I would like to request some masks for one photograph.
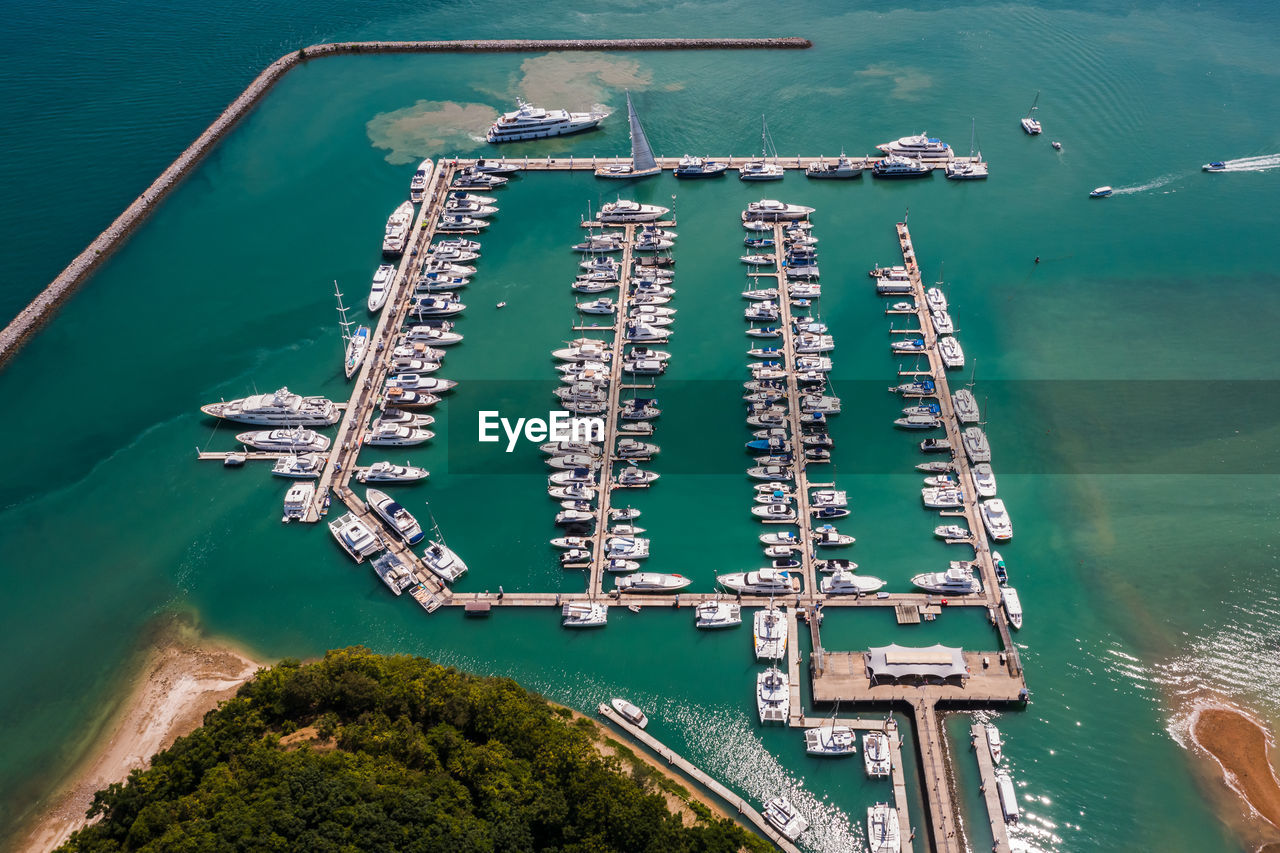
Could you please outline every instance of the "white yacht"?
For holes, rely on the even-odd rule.
[[[626,720],[634,725],[638,728],[643,729],[647,726],[648,719],[641,709],[632,703],[624,699],[618,698],[612,698],[610,703],[614,710]]]
[[[493,205],[482,204],[478,201],[449,198],[443,208],[443,214],[468,216],[474,219],[483,219],[489,217],[498,212],[499,208]]]
[[[317,453],[307,453],[300,455],[294,455],[278,459],[271,470],[272,475],[292,479],[313,479],[319,477],[324,467],[325,457]]]
[[[931,173],[931,168],[918,158],[910,158],[895,154],[890,155],[875,162],[872,167],[872,177],[886,179],[919,178],[928,177]]]
[[[376,270],[373,276],[370,293],[368,300],[368,308],[370,312],[376,313],[383,307],[387,300],[395,277],[396,269],[394,265],[388,264],[382,264]]]
[[[933,414],[927,414],[915,413],[894,420],[894,424],[896,428],[913,430],[934,429],[942,425],[941,420]]]
[[[1009,619],[1011,625],[1016,629],[1021,629],[1023,621],[1023,613],[1019,597],[1017,591],[1013,587],[1005,586],[1002,590],[1002,599],[1003,607]]]
[[[758,595],[782,594],[786,595],[797,593],[800,587],[800,579],[784,570],[770,569],[761,569],[757,571],[724,574],[717,576],[717,581],[726,588],[735,592]]]
[[[833,718],[831,724],[805,729],[806,752],[811,755],[837,757],[852,755],[856,753],[856,737],[852,728],[844,725],[836,725]]]
[[[619,577],[615,581],[615,588],[624,592],[643,593],[654,593],[674,592],[689,586],[693,581],[678,574],[667,574],[647,572],[642,572]]]
[[[783,835],[793,841],[809,827],[809,822],[801,816],[792,804],[784,798],[779,796],[771,799],[765,803],[763,815],[768,822]]]
[[[743,181],[757,181],[780,180],[784,178],[785,174],[784,168],[775,162],[768,162],[762,159],[745,162],[739,169],[739,179]]]
[[[287,491],[283,501],[283,511],[282,522],[287,523],[295,519],[302,519],[306,516],[308,509],[314,500],[316,492],[315,484],[308,483],[294,483]]]
[[[825,524],[820,527],[814,528],[812,535],[813,544],[817,547],[840,547],[854,544],[856,538],[851,535],[839,533],[837,529],[831,524]]]
[[[709,600],[697,604],[695,627],[706,629],[716,629],[736,626],[741,624],[741,607],[737,602]]]
[[[995,777],[1001,806],[1006,822],[1010,824],[1016,824],[1020,816],[1020,810],[1017,799],[1016,790],[1007,771],[1001,770],[996,772]]]
[[[963,350],[958,340],[950,336],[942,336],[937,339],[938,352],[944,364],[947,369],[959,369],[964,367],[965,359]]]
[[[943,595],[962,595],[975,594],[981,592],[981,582],[974,576],[972,566],[950,567],[946,571],[918,574],[911,579],[912,584],[928,592]]]
[[[788,718],[790,709],[790,692],[786,675],[775,666],[757,675],[757,706],[760,723],[776,722],[785,724]]]
[[[980,418],[979,409],[972,391],[967,388],[962,388],[952,394],[953,406],[957,419],[962,423],[969,424],[978,422]]]
[[[946,164],[945,169],[946,178],[952,180],[980,180],[988,178],[989,174],[988,164],[982,160],[981,153],[976,146],[976,119],[971,119],[971,148],[969,158],[965,160],[952,160]]]
[[[406,589],[416,586],[418,582],[412,573],[393,552],[388,551],[373,560],[371,565],[377,575],[396,596],[400,596]]]
[[[962,432],[962,443],[966,454],[971,462],[991,462],[991,449],[985,432],[978,425],[965,428]]]
[[[363,440],[366,445],[373,446],[414,446],[424,443],[434,437],[434,433],[426,429],[395,424],[379,424],[366,433]]]
[[[860,595],[873,593],[878,591],[886,585],[886,581],[881,579],[868,576],[861,576],[842,569],[837,569],[833,574],[822,579],[820,586],[823,593],[829,595],[849,594]]]
[[[879,803],[867,809],[867,832],[870,853],[900,853],[901,849],[899,820],[896,809],[885,803]]]
[[[457,381],[416,374],[408,373],[389,377],[385,384],[387,389],[400,389],[404,391],[412,391],[432,393],[443,393],[456,387]],[[403,407],[404,403],[396,403],[396,405]],[[389,400],[392,395],[388,394]]]
[[[470,216],[472,215],[443,212],[436,225],[437,232],[474,232],[479,231],[489,226],[489,222],[483,219]]]
[[[433,169],[433,162],[429,158],[422,161],[412,177],[410,184],[410,200],[414,203],[420,203],[424,200],[426,187],[430,179]]]
[[[771,503],[754,506],[750,509],[753,515],[767,523],[795,523],[798,517],[794,507],[786,504],[778,503]]]
[[[581,253],[612,253],[621,252],[625,247],[626,243],[619,234],[614,233],[597,234],[590,235],[586,240],[571,247],[573,251]]]
[[[977,494],[981,498],[994,498],[997,492],[997,485],[994,473],[989,463],[977,463],[970,468],[970,476]]]
[[[366,557],[384,548],[383,544],[366,522],[353,513],[349,512],[339,518],[329,522],[328,526],[333,536],[348,554],[359,564]]]
[[[606,625],[608,608],[607,604],[592,602],[573,602],[562,606],[562,626],[577,628],[602,627]]]
[[[723,174],[728,169],[729,164],[692,156],[685,154],[673,171],[674,176],[678,178],[692,178],[715,177]]]
[[[452,345],[463,341],[463,335],[441,326],[416,325],[411,327],[403,334],[404,341],[411,344],[420,343],[440,347]]]
[[[647,538],[628,536],[617,536],[606,539],[606,549],[605,556],[609,558],[632,559],[646,559],[649,555],[649,542]]]
[[[748,203],[746,210],[743,214],[744,221],[748,219],[755,219],[767,221],[786,221],[803,219],[813,213],[815,209],[804,205],[790,204],[771,199],[762,199],[758,201]]]
[[[451,583],[455,581],[468,570],[466,564],[444,542],[442,537],[436,541],[431,541],[421,558],[431,572],[442,580]]]
[[[923,160],[950,160],[953,156],[953,152],[950,146],[938,139],[929,137],[924,133],[917,135],[903,137],[891,142],[876,146],[878,150],[888,154],[916,158]]]
[[[995,498],[979,503],[979,510],[988,533],[993,540],[1000,542],[1012,540],[1013,531],[1010,518],[1001,499]]]
[[[934,535],[940,538],[958,540],[967,540],[972,538],[972,532],[962,525],[943,525],[934,528]]]
[[[891,773],[891,746],[890,739],[886,733],[878,731],[872,731],[863,734],[863,749],[865,770],[868,777],[875,778],[889,777]]]
[[[615,485],[625,487],[647,487],[659,478],[659,473],[652,471],[648,471],[632,466],[628,466],[616,474],[613,481]]]
[[[200,410],[206,415],[244,424],[280,426],[331,426],[339,421],[342,413],[335,403],[321,396],[306,397],[290,392],[287,387],[282,387],[273,393],[252,395],[244,398],[203,405]]]
[[[278,429],[238,433],[235,441],[258,450],[270,452],[285,452],[294,454],[323,452],[328,450],[331,442],[329,438],[310,429],[297,427],[290,429]]]
[[[788,623],[781,610],[771,605],[756,612],[753,618],[753,632],[755,655],[758,660],[779,660],[784,657],[788,638]]]
[[[1027,115],[1020,120],[1021,128],[1029,135],[1039,135],[1042,131],[1041,123],[1033,116],[1038,109],[1038,100],[1040,92],[1037,93],[1032,105]]]
[[[603,223],[615,222],[619,223],[648,222],[656,221],[669,212],[669,208],[656,205],[642,204],[629,200],[616,199],[618,200],[602,205],[599,214],[599,221]]]
[[[406,246],[412,225],[414,209],[412,201],[405,201],[399,205],[389,218],[386,224],[382,246],[382,253],[385,257],[394,258],[402,255]]]
[[[1002,753],[1003,741],[997,727],[993,724],[987,723],[984,727],[989,750],[992,760],[995,765],[1000,765],[1002,761]]]
[[[825,179],[844,179],[861,177],[862,167],[853,163],[843,152],[834,163],[829,163],[823,158],[805,168],[805,175],[810,178]]]
[[[575,133],[595,128],[608,113],[594,110],[583,113],[572,113],[562,109],[545,109],[531,105],[522,99],[517,98],[517,110],[505,113],[491,125],[486,135],[487,142],[496,144],[506,142],[529,140]]]
[[[421,526],[411,513],[385,493],[375,489],[368,489],[366,493],[366,501],[383,521],[410,546],[418,544],[424,536]]]
[[[409,465],[399,466],[387,461],[378,461],[369,466],[356,469],[356,478],[362,483],[375,482],[412,482],[424,479],[429,476],[429,472],[423,468]]]

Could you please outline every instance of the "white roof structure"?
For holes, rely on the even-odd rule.
[[[936,680],[943,681],[952,678],[966,679],[969,674],[960,648],[937,645],[926,647],[906,647],[893,644],[888,646],[872,648],[866,655],[866,669],[872,683],[893,682],[904,680]]]

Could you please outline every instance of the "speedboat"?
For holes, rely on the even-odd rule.
[[[758,660],[778,660],[784,658],[788,637],[788,628],[787,621],[781,610],[772,606],[757,611],[753,618],[753,634],[755,655]]]
[[[997,727],[993,724],[987,723],[984,727],[989,749],[993,763],[997,765],[1001,764],[1003,741]]]
[[[287,523],[295,519],[304,519],[315,498],[316,486],[310,483],[295,483],[287,491],[283,501],[283,509],[282,522]]]
[[[200,410],[206,415],[235,422],[254,425],[329,426],[338,422],[342,415],[341,410],[332,401],[320,396],[306,397],[290,392],[287,387],[282,387],[273,393],[252,395],[244,398],[203,405]]]
[[[563,109],[549,110],[534,106],[517,97],[517,110],[505,113],[490,126],[485,139],[492,144],[544,138],[575,133],[595,128],[608,113],[594,110],[586,113],[571,113]]]
[[[648,719],[641,709],[630,702],[620,698],[612,698],[610,703],[614,710],[623,718],[638,728],[643,729],[647,726]]]
[[[763,533],[759,537],[759,541],[763,544],[770,546],[778,546],[799,547],[800,541],[797,535],[791,531]]]
[[[580,548],[573,548],[564,551],[560,556],[560,563],[562,567],[566,569],[577,568],[588,568],[594,555],[590,549]]]
[[[290,429],[276,429],[241,433],[236,435],[236,442],[255,449],[270,452],[304,453],[328,451],[331,442],[329,438],[310,429],[297,427]]]
[[[1007,586],[1002,589],[1002,603],[1005,611],[1013,628],[1020,629],[1023,621],[1023,613],[1019,597],[1017,591],[1012,587]]]
[[[901,848],[900,835],[901,830],[896,809],[887,803],[878,803],[867,810],[867,834],[870,853],[900,853]]]
[[[384,257],[394,258],[402,255],[406,246],[413,219],[414,209],[412,201],[405,201],[398,206],[388,219],[385,227],[384,238],[382,245],[382,253]]]
[[[564,509],[557,514],[554,523],[558,526],[573,528],[579,528],[584,525],[589,525],[594,522],[595,516],[593,512],[583,509]],[[589,504],[582,504],[588,507]],[[576,507],[578,502],[574,502]]]
[[[697,604],[695,627],[706,629],[716,629],[736,626],[741,624],[741,606],[735,602],[708,600]]]
[[[872,177],[886,179],[917,178],[928,177],[931,173],[931,168],[919,159],[914,159],[892,154],[875,162],[872,167]],[[909,289],[901,292],[909,292]]]
[[[451,198],[446,201],[442,212],[447,215],[461,215],[468,216],[474,219],[481,219],[489,217],[498,212],[499,208],[497,206],[481,204],[473,201],[462,201]]]
[[[659,478],[659,473],[652,471],[646,471],[633,466],[628,466],[617,473],[614,478],[614,485],[622,487],[647,487]]]
[[[1007,566],[999,551],[991,550],[991,557],[997,581],[1002,586],[1007,584],[1008,578]]]
[[[684,155],[673,171],[674,176],[678,178],[694,178],[715,177],[724,174],[729,167],[728,163],[722,163],[688,155]]]
[[[962,432],[962,443],[966,454],[971,462],[991,462],[991,452],[988,440],[984,431],[978,425],[965,428]]]
[[[981,592],[981,582],[974,576],[971,564],[964,564],[964,566],[953,566],[942,572],[923,573],[912,577],[911,583],[927,592],[945,595],[967,595]]]
[[[607,616],[608,606],[602,603],[590,602],[575,602],[562,605],[562,626],[576,628],[604,627],[607,623]]]
[[[838,569],[828,577],[823,578],[820,585],[823,594],[832,595],[862,595],[876,592],[886,585],[886,581],[878,578],[857,575],[852,572]]]
[[[806,752],[812,756],[842,757],[856,754],[856,737],[852,728],[844,725],[836,725],[833,720],[831,724],[805,729]]]
[[[801,816],[792,804],[783,797],[775,797],[765,803],[763,815],[770,825],[787,838],[793,841],[808,828],[809,824],[807,820]]]
[[[831,524],[825,524],[813,530],[811,535],[813,544],[817,547],[841,547],[851,545],[856,541],[852,535],[839,533],[837,529]]]
[[[358,563],[363,562],[364,558],[383,549],[383,544],[364,520],[349,511],[339,518],[329,522],[329,529],[342,548]]]
[[[777,722],[785,724],[788,718],[790,709],[790,693],[786,676],[774,665],[757,676],[757,706],[760,723]]]
[[[604,570],[613,573],[620,573],[636,571],[640,568],[640,562],[633,560],[629,560],[617,558],[606,559]],[[586,552],[586,559],[590,560],[591,556],[590,552]]]
[[[1096,188],[1089,193],[1090,198],[1103,198],[1111,196],[1115,190],[1110,186],[1102,186]]]
[[[747,207],[743,214],[744,221],[749,219],[769,222],[804,219],[814,212],[814,208],[796,204],[790,204],[771,199],[761,199],[760,201],[748,203]]]
[[[891,744],[888,735],[883,732],[872,731],[863,734],[863,750],[866,775],[871,778],[888,777],[891,773]]]
[[[755,466],[747,470],[747,474],[755,479],[770,481],[780,481],[791,480],[794,476],[791,468],[787,466],[775,465],[762,465],[760,466]]]
[[[977,495],[982,498],[990,498],[995,497],[997,490],[995,475],[989,463],[979,463],[972,466],[970,473]]]
[[[746,594],[761,595],[780,594],[789,595],[799,592],[800,578],[784,570],[768,569],[761,569],[756,571],[725,574],[717,576],[717,581],[729,590]]]
[[[422,161],[412,177],[410,184],[410,200],[415,203],[419,203],[424,200],[426,186],[433,169],[433,161],[429,158]]]
[[[1202,171],[1209,172],[1223,172],[1228,170],[1225,163],[1221,161],[1213,161],[1202,166]]]
[[[903,137],[891,142],[875,146],[877,149],[889,155],[896,155],[924,160],[950,160],[954,156],[951,147],[939,139],[929,137],[924,133],[917,135]]]
[[[424,443],[434,437],[434,433],[426,429],[395,424],[380,424],[366,433],[363,440],[366,445],[373,446],[414,446]]]
[[[441,216],[435,228],[439,232],[467,232],[478,231],[489,226],[488,221],[465,214],[444,212]]]
[[[315,453],[307,453],[300,455],[294,455],[278,459],[272,469],[272,475],[293,479],[313,479],[319,477],[324,467],[325,457]]]
[[[411,547],[422,541],[424,535],[420,525],[411,513],[385,493],[375,489],[368,489],[366,495],[367,502],[384,522]]]
[[[647,572],[641,572],[620,577],[615,580],[615,588],[624,592],[645,593],[653,592],[657,593],[678,591],[690,585],[693,581],[678,574],[667,574]]]
[[[669,212],[669,208],[656,205],[641,204],[630,200],[617,199],[616,201],[604,204],[600,209],[598,218],[601,223],[617,222],[619,223],[648,222],[656,221]]]
[[[1013,533],[1011,521],[1002,500],[995,498],[979,503],[979,510],[988,533],[993,540],[1002,542],[1011,540]]]
[[[856,178],[861,176],[862,169],[861,165],[855,165],[843,152],[835,163],[828,163],[825,159],[821,159],[805,168],[805,177],[823,179],[841,179]]]
[[[972,538],[972,532],[965,527],[960,525],[942,525],[934,528],[934,536],[945,539],[967,540]]]

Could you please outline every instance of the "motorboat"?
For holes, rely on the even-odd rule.
[[[850,571],[838,569],[834,573],[822,579],[820,586],[822,593],[828,595],[864,595],[873,593],[878,591],[886,585],[886,581],[874,577],[857,575]]]
[[[705,629],[715,629],[733,627],[741,624],[741,606],[735,602],[727,601],[708,600],[697,604],[696,611],[695,627]]]
[[[1014,629],[1020,629],[1023,621],[1023,613],[1019,597],[1015,588],[1007,586],[1002,588],[1002,604],[1010,623]]]
[[[490,223],[484,219],[478,218],[467,214],[443,212],[436,225],[436,231],[441,232],[476,232],[488,227]]]
[[[627,342],[657,343],[666,342],[671,332],[666,327],[652,324],[637,320],[627,320],[624,329],[624,337]]]
[[[993,762],[997,767],[1002,761],[1002,748],[1004,744],[998,728],[993,724],[987,722],[984,726],[989,751]]]
[[[628,401],[618,409],[618,417],[625,421],[636,421],[651,420],[660,416],[661,410],[655,405],[656,401],[651,399],[644,399],[637,398]]]
[[[681,159],[673,171],[674,176],[678,178],[698,178],[715,177],[725,174],[730,164],[692,156],[686,154]]]
[[[626,373],[636,375],[660,375],[666,371],[666,364],[657,360],[647,359],[625,358],[622,364],[622,370]]]
[[[408,390],[397,387],[392,387],[385,390],[382,403],[385,407],[394,407],[402,409],[420,409],[429,408],[435,405],[440,401],[440,397],[435,394],[424,391]]]
[[[329,426],[338,422],[343,414],[334,402],[319,396],[306,397],[290,392],[287,387],[282,387],[273,393],[252,395],[244,398],[203,405],[200,410],[206,415],[244,424],[278,426]]]
[[[814,208],[802,205],[785,203],[774,199],[761,199],[760,201],[750,202],[743,214],[744,220],[749,219],[771,222],[803,219],[815,212]]]
[[[306,453],[299,455],[293,455],[277,459],[271,471],[271,475],[292,479],[314,479],[319,477],[324,467],[325,457],[317,453]]]
[[[362,562],[366,557],[383,549],[384,545],[365,521],[353,513],[349,512],[329,522],[328,526],[332,534],[342,548],[358,563]]]
[[[586,113],[572,113],[562,109],[549,110],[534,106],[518,98],[516,111],[506,112],[490,126],[485,139],[492,144],[529,140],[576,133],[595,128],[608,113],[594,110]]]
[[[616,459],[648,459],[660,452],[660,447],[654,443],[643,442],[627,437],[619,439],[616,450]]]
[[[769,546],[784,546],[798,548],[801,544],[797,535],[791,531],[776,531],[759,535],[759,541],[763,544]]]
[[[949,473],[954,472],[955,468],[954,461],[935,460],[917,464],[915,467],[917,471],[928,473]]]
[[[899,394],[904,397],[925,397],[936,396],[936,385],[932,379],[916,379],[909,382],[888,388],[890,392]]]
[[[393,359],[417,359],[421,361],[438,363],[442,361],[446,354],[445,350],[431,347],[426,342],[411,342],[405,341],[395,345],[392,350],[391,355]]]
[[[999,551],[991,550],[991,557],[997,581],[1000,585],[1007,585],[1008,579],[1008,573],[1006,564]]]
[[[383,521],[410,546],[418,544],[424,536],[421,526],[410,512],[384,492],[376,489],[367,489],[366,501]]]
[[[419,467],[406,465],[400,466],[387,461],[378,461],[365,468],[356,468],[356,478],[363,483],[378,482],[392,483],[397,482],[415,482],[426,478],[430,475],[426,469]]]
[[[891,342],[890,345],[891,350],[896,353],[917,353],[924,352],[927,347],[923,338],[910,338]]]
[[[1202,171],[1209,172],[1224,172],[1228,170],[1224,161],[1213,161],[1202,166]]]
[[[407,343],[415,344],[420,343],[438,347],[449,346],[463,341],[463,335],[441,327],[426,325],[414,325],[407,329],[403,336],[403,340]]]
[[[839,414],[841,410],[841,399],[835,396],[814,394],[803,394],[799,402],[803,422],[803,415],[821,415],[826,416]]]
[[[834,573],[840,571],[855,572],[858,567],[857,563],[847,559],[815,559],[813,564],[817,571],[825,573]]]
[[[959,483],[951,476],[951,472],[924,477],[924,486],[955,489]]]
[[[839,158],[832,163],[822,159],[810,164],[805,170],[806,177],[820,179],[847,179],[860,177],[862,172],[862,166],[854,163],[842,152]]]
[[[920,441],[920,448],[923,453],[934,453],[949,452],[952,450],[950,440],[943,438],[928,438]]]
[[[562,568],[568,569],[575,568],[585,568],[589,567],[594,554],[591,549],[581,548],[572,548],[564,551],[560,556],[559,560]]]
[[[647,726],[648,721],[647,717],[640,708],[625,699],[617,698],[610,699],[610,704],[617,713],[624,719],[638,728],[643,729]]]
[[[430,571],[442,580],[450,583],[454,582],[467,571],[467,566],[452,549],[447,546],[442,539],[430,542],[421,558]]]
[[[972,532],[965,527],[960,525],[941,525],[934,528],[934,535],[940,538],[958,540],[967,540],[972,538]]]
[[[236,435],[236,441],[241,444],[258,450],[270,452],[282,452],[296,454],[328,451],[331,441],[327,436],[319,434],[313,429],[295,427],[291,429],[279,429],[245,432]]]
[[[295,519],[305,519],[310,507],[314,502],[317,487],[311,483],[294,483],[286,492],[283,502],[283,508],[282,523],[288,523]]]
[[[998,794],[1005,820],[1008,824],[1016,824],[1021,816],[1015,788],[1009,773],[1003,770],[999,770],[995,774]]]
[[[568,343],[566,347],[553,350],[551,354],[557,360],[569,362],[596,362],[603,365],[611,361],[613,354],[612,348],[604,342],[591,339],[579,339]]]
[[[920,160],[892,154],[875,162],[872,167],[872,174],[874,178],[889,179],[922,178],[930,176],[931,168]],[[909,289],[900,292],[909,292]]]
[[[750,266],[758,266],[773,265],[778,257],[774,254],[750,254],[739,257],[742,262]]]
[[[629,560],[617,558],[606,559],[604,570],[608,572],[615,573],[633,572],[640,568],[640,562],[633,560]],[[588,551],[587,558],[590,559],[591,555]]]
[[[590,235],[587,240],[572,246],[572,250],[583,253],[611,253],[623,251],[626,244],[621,235],[614,233],[606,233],[598,235]]]
[[[607,624],[608,605],[595,602],[574,602],[563,605],[562,610],[562,627],[581,628],[602,627]]]
[[[1012,540],[1013,531],[1011,521],[1002,500],[998,498],[988,500],[982,501],[979,505],[980,514],[989,535],[993,540],[1001,542]]]
[[[967,595],[981,592],[981,582],[974,575],[972,565],[965,564],[961,566],[952,566],[944,571],[918,574],[911,578],[912,584],[930,593],[945,595]]]
[[[649,555],[649,540],[645,538],[626,536],[609,537],[606,541],[606,551],[605,556],[610,558],[631,559],[646,559]]]
[[[977,494],[981,498],[990,498],[995,497],[997,490],[996,478],[989,463],[977,463],[970,468],[970,476]]]
[[[902,429],[913,430],[934,429],[942,426],[942,422],[935,414],[912,414],[894,420],[895,427]]]
[[[756,571],[725,574],[717,576],[717,581],[727,589],[745,594],[762,595],[780,594],[789,595],[799,592],[801,579],[785,570],[761,569]]]
[[[963,350],[958,340],[950,336],[942,336],[937,339],[938,352],[946,369],[959,369],[964,367],[965,359]]]
[[[652,222],[658,220],[670,211],[669,208],[656,205],[643,204],[629,200],[623,200],[619,198],[614,202],[605,203],[600,209],[598,218],[601,223],[619,223]]]
[[[456,316],[466,310],[466,305],[454,299],[452,294],[447,292],[442,294],[416,297],[409,308],[409,314],[416,319]]]
[[[777,722],[785,724],[788,718],[790,709],[790,692],[786,677],[775,665],[757,675],[757,689],[756,694],[759,719],[761,723]]]
[[[410,202],[419,203],[423,201],[427,184],[433,171],[433,162],[429,158],[422,161],[411,178],[410,187]]]
[[[520,167],[513,163],[506,162],[505,158],[500,161],[496,161],[480,158],[469,168],[474,172],[479,174],[496,175],[513,175],[519,171]]]
[[[678,574],[667,574],[647,572],[641,572],[618,577],[615,581],[615,588],[624,592],[641,593],[653,593],[674,592],[689,586],[693,581]]]
[[[540,451],[551,456],[559,456],[567,454],[581,454],[596,457],[601,455],[602,450],[598,445],[587,442],[558,441],[556,442],[548,442],[540,445]]]
[[[509,177],[475,170],[472,166],[455,173],[452,187],[458,189],[484,188],[489,189],[497,189],[508,183]]]
[[[982,160],[980,153],[977,157],[966,160],[957,159],[947,162],[944,168],[945,177],[950,180],[986,180],[989,176],[989,164]]]
[[[885,314],[913,314],[917,312],[918,306],[914,300],[902,301],[892,303],[885,308]]]
[[[971,462],[991,462],[991,449],[986,434],[980,426],[971,426],[964,429],[961,434],[962,442],[965,452]]]
[[[757,181],[780,180],[786,175],[783,167],[776,163],[761,159],[744,162],[738,169],[739,179],[743,181]]]
[[[673,240],[652,236],[653,232],[645,232],[637,237],[632,247],[633,252],[654,252],[665,251],[673,248],[674,244]],[[673,265],[675,260],[668,258],[663,258],[667,266]]]
[[[595,514],[589,511],[580,509],[564,509],[557,514],[554,523],[558,526],[576,528],[585,525],[589,525],[594,522]]]
[[[850,515],[850,509],[834,507],[810,507],[810,514],[813,519],[821,521],[843,518]],[[817,451],[809,449],[804,452],[808,461],[829,461],[830,456],[828,450]]]
[[[456,237],[437,241],[428,248],[428,254],[445,256],[454,253],[470,253],[470,259],[478,258],[482,245],[477,241]],[[493,203],[495,199],[485,196],[479,196],[467,193],[450,192],[450,197],[465,197],[474,199],[486,204]]]
[[[393,258],[401,256],[407,243],[412,223],[414,211],[413,202],[405,201],[398,206],[388,219],[385,227],[384,238],[382,245],[382,253],[384,257]]]
[[[371,566],[377,575],[391,591],[395,596],[399,596],[406,590],[415,586],[419,583],[409,568],[392,552],[388,551],[378,557],[371,562]]]
[[[1020,120],[1020,124],[1025,133],[1029,135],[1039,135],[1042,131],[1041,123],[1034,116],[1038,108],[1039,91],[1036,96],[1030,109],[1027,115]]]
[[[1110,186],[1100,186],[1089,192],[1089,196],[1092,198],[1103,198],[1111,196],[1115,190]]]
[[[765,302],[777,301],[779,290],[775,287],[750,289],[741,292],[742,297],[750,301]]]
[[[596,483],[596,473],[594,469],[585,467],[566,471],[561,471],[551,474],[548,479],[549,485],[554,486],[585,485],[592,486]]]
[[[431,373],[440,369],[442,363],[414,357],[396,357],[391,359],[387,369],[394,373],[409,372],[423,374]]]
[[[863,734],[863,752],[866,775],[871,778],[879,778],[891,776],[891,740],[885,732],[872,731]]]
[[[579,264],[580,268],[588,272],[597,272],[614,274],[618,274],[621,268],[620,263],[615,259],[602,255],[597,255],[584,260]]]
[[[924,507],[932,509],[946,509],[961,508],[965,505],[962,490],[952,487],[926,487],[921,490]]]
[[[901,849],[900,828],[897,810],[887,803],[879,803],[867,809],[867,834],[870,853],[900,853]]]
[[[903,137],[891,142],[879,145],[875,147],[886,154],[928,160],[950,160],[954,156],[951,147],[939,139],[929,137],[924,133],[916,135]]]
[[[660,475],[656,472],[643,470],[633,466],[629,466],[616,473],[613,482],[615,486],[626,487],[647,487],[657,480]]]
[[[768,823],[787,838],[793,841],[809,827],[808,821],[800,815],[793,805],[786,799],[779,796],[771,799],[765,803],[763,815]]]
[[[973,393],[967,388],[962,388],[953,393],[952,398],[954,411],[957,418],[961,423],[969,424],[978,422],[980,418],[979,408]]]
[[[756,612],[753,618],[753,632],[755,656],[759,660],[779,660],[783,658],[788,640],[788,626],[786,618],[781,610],[771,605]]]
[[[483,219],[489,217],[498,212],[499,208],[493,205],[485,205],[472,201],[461,201],[454,199],[448,199],[441,212],[446,215],[462,215],[477,219]]]
[[[792,470],[789,466],[775,465],[760,465],[748,469],[747,474],[755,479],[770,481],[784,481],[793,479],[793,474]]]

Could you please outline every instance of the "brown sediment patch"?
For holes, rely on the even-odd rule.
[[[88,824],[85,814],[96,791],[114,782],[123,782],[133,769],[146,767],[153,755],[171,746],[176,739],[193,731],[202,724],[204,715],[228,698],[261,667],[239,650],[205,641],[195,645],[180,637],[170,639],[152,652],[132,692],[123,703],[114,721],[107,725],[95,751],[88,754],[60,791],[52,796],[17,838],[14,850],[43,853],[60,845],[76,830]]]
[[[1190,734],[1196,745],[1211,755],[1221,767],[1227,784],[1241,796],[1256,814],[1274,826],[1280,829],[1280,782],[1269,759],[1271,736],[1261,724],[1238,710],[1224,707],[1207,707],[1196,712],[1190,726]]]
[[[374,147],[389,150],[385,158],[391,164],[404,165],[451,150],[471,148],[484,137],[486,130],[500,116],[493,107],[478,103],[437,102],[421,100],[410,106],[376,115],[366,123],[366,132]]]

